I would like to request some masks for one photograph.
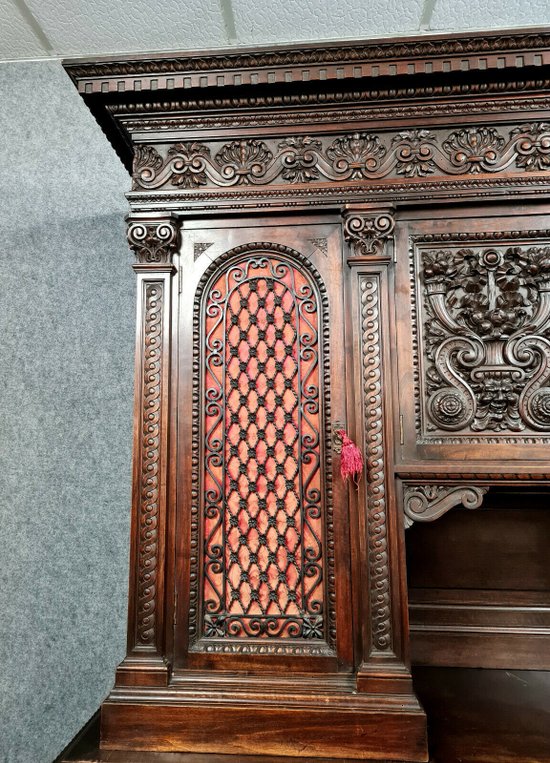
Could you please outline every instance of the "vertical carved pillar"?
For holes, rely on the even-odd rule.
[[[375,205],[347,207],[344,213],[344,237],[349,246],[348,263],[352,271],[352,301],[354,313],[359,315],[360,335],[360,361],[357,365],[354,390],[357,431],[362,431],[366,468],[366,484],[361,485],[358,495],[358,515],[361,570],[361,590],[362,656],[357,675],[357,690],[384,693],[412,693],[412,684],[407,664],[408,617],[405,584],[405,559],[396,509],[395,484],[393,466],[392,373],[390,349],[392,326],[389,308],[389,287],[393,257],[393,234],[395,223],[392,207]]]
[[[117,671],[117,684],[122,685],[165,685],[168,679],[168,668],[164,661],[165,573],[165,541],[167,514],[168,456],[168,411],[170,379],[171,280],[174,270],[172,258],[179,246],[179,232],[177,220],[173,216],[164,214],[131,214],[128,218],[128,241],[136,255],[137,299],[132,511],[131,542],[131,574],[134,585],[130,585],[127,656]]]

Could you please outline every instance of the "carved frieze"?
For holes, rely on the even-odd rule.
[[[534,122],[510,127],[471,126],[452,131],[439,129],[416,129],[384,133],[356,132],[333,136],[290,136],[283,139],[242,139],[229,142],[213,141],[206,142],[192,141],[176,143],[159,150],[148,144],[137,144],[135,152],[133,183],[134,190],[154,190],[162,188],[181,187],[186,189],[227,188],[237,185],[266,186],[340,182],[360,182],[384,179],[469,176],[484,173],[525,172],[542,172],[550,170],[550,122]]]
[[[470,441],[481,441],[489,436],[494,441],[514,442],[516,437],[529,436],[530,442],[547,442],[550,431],[550,238],[543,232],[533,232],[534,241],[526,233],[519,241],[509,234],[487,234],[477,241],[435,241],[415,242],[412,276],[417,293],[417,358],[417,430],[423,442],[438,442],[447,435],[454,443],[464,436]]]
[[[414,521],[427,522],[436,520],[452,508],[461,505],[468,509],[475,509],[481,506],[488,487],[465,485],[411,485],[405,484],[403,493],[404,505],[404,522],[406,528],[410,527]]]

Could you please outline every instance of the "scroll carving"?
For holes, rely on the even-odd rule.
[[[468,509],[478,509],[482,504],[484,496],[488,491],[488,487],[457,485],[452,486],[446,485],[404,485],[404,520],[406,528],[410,527],[414,521],[425,522],[434,521],[453,508],[460,505]]]
[[[371,615],[371,649],[375,652],[385,652],[392,648],[390,577],[386,520],[385,467],[383,435],[383,412],[381,392],[381,341],[379,319],[380,288],[378,275],[367,275],[360,280],[361,325],[362,337],[362,373],[366,440],[367,494],[368,569],[369,575]]]
[[[359,131],[338,136],[289,136],[281,140],[240,139],[226,143],[189,141],[170,145],[163,156],[155,147],[143,143],[136,147],[133,176],[135,189],[150,190],[173,186],[189,189],[225,188],[237,185],[291,185],[327,182],[352,182],[390,178],[424,178],[432,176],[458,177],[486,173],[502,173],[509,169],[525,173],[550,171],[550,122],[532,122],[509,128],[480,125],[453,130],[414,129],[380,134]]]
[[[160,435],[161,379],[161,353],[163,290],[163,282],[145,282],[144,287],[144,349],[142,371],[142,412],[139,517],[138,580],[137,593],[137,646],[154,644],[156,620],[155,614],[158,554]]]
[[[482,433],[500,437],[521,432],[550,433],[550,245],[501,245],[496,235],[494,246],[446,246],[442,248],[418,249],[421,284],[421,329],[423,350],[423,431],[428,437],[438,432],[460,434]]]
[[[395,225],[395,221],[392,214],[388,211],[370,213],[357,213],[351,212],[344,217],[344,237],[350,245],[355,256],[370,256],[379,255],[383,252],[386,242],[391,239]]]
[[[178,250],[179,242],[179,228],[174,221],[167,219],[160,220],[142,220],[130,221],[127,234],[129,244],[135,253],[139,264],[171,264],[173,254]]]

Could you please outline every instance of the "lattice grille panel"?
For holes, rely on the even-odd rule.
[[[233,265],[215,279],[205,295],[204,312],[205,338],[204,375],[205,419],[203,561],[203,635],[207,637],[324,638],[323,529],[320,386],[319,318],[317,294],[308,276],[300,268],[267,253]]]

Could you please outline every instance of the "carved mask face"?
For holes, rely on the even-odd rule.
[[[517,404],[518,397],[510,380],[489,378],[485,380],[480,396],[480,401],[483,406],[487,406],[492,413],[499,414],[504,414],[509,407]]]

